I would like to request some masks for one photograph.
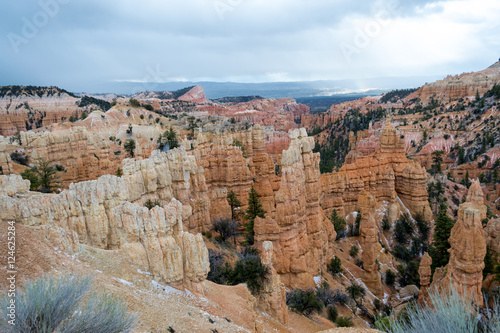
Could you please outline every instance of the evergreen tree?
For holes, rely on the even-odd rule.
[[[361,213],[358,213],[356,217],[355,222],[354,224],[352,233],[354,237],[359,236],[360,234],[360,228],[361,216],[362,218]]]
[[[238,219],[240,214],[239,209],[240,208],[242,203],[241,202],[237,197],[236,193],[232,190],[231,189],[227,195],[228,204],[230,205],[231,209],[232,218],[233,220],[237,220]]]
[[[441,173],[442,171],[442,164],[443,158],[442,156],[444,152],[441,150],[437,150],[439,151],[435,151],[432,153],[432,157],[433,163],[432,168],[435,173]]]
[[[331,214],[330,218],[329,218],[333,225],[337,235],[336,238],[337,240],[342,238],[345,237],[346,222],[345,219],[341,218],[338,214],[336,209],[334,209]]]
[[[248,203],[248,207],[246,213],[246,218],[248,221],[246,225],[246,233],[247,231],[246,238],[247,242],[250,246],[254,244],[254,238],[255,234],[254,229],[254,222],[257,217],[265,218],[265,212],[262,207],[262,205],[258,199],[258,195],[253,185],[249,194]]]
[[[66,171],[63,166],[59,165],[51,165],[50,162],[40,158],[35,165],[21,173],[22,178],[30,180],[31,183],[30,188],[32,190],[38,190],[45,193],[49,193],[53,192],[60,187],[59,184],[59,177],[57,173]]]
[[[163,134],[162,133],[158,139],[158,149],[162,151],[167,151],[165,150],[173,149],[179,147],[179,145],[176,132],[171,127],[167,132],[166,130]]]
[[[435,221],[435,230],[432,244],[429,251],[432,258],[432,267],[433,272],[437,267],[443,267],[448,264],[449,260],[449,255],[448,250],[450,247],[449,239],[452,229],[454,225],[454,221],[446,215],[447,205],[443,203],[440,205],[440,209]]]
[[[458,165],[460,165],[466,163],[465,153],[465,149],[463,147],[459,147],[458,150]]]
[[[125,142],[124,147],[125,151],[126,150],[130,157],[134,158],[135,152],[136,144],[134,139],[129,139]]]

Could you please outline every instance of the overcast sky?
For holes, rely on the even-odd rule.
[[[18,0],[2,2],[0,14],[0,85],[15,84],[57,85],[69,89],[90,91],[93,84],[118,81],[161,82],[178,80],[256,82],[337,79],[356,79],[395,76],[401,77],[455,74],[483,69],[500,58],[500,0],[433,1],[401,0],[354,1],[334,0],[145,0],[141,1],[121,0]]]

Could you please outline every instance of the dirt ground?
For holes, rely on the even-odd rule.
[[[94,276],[94,289],[104,289],[121,298],[127,303],[129,310],[138,314],[138,322],[134,332],[168,332],[169,326],[177,332],[308,332],[316,332],[333,329],[334,325],[324,318],[314,316],[310,318],[290,312],[290,324],[287,328],[273,318],[257,309],[255,299],[244,285],[232,286],[221,286],[208,281],[202,282],[203,295],[195,295],[183,288],[176,289],[154,281],[149,273],[141,271],[125,257],[114,251],[98,249],[82,245],[78,254],[68,254],[50,245],[48,241],[38,236],[36,229],[16,224],[16,241],[17,287],[21,288],[23,279],[28,278],[32,279],[47,274],[61,274],[74,273]],[[0,223],[0,289],[7,287],[7,223]],[[352,332],[343,330],[335,330],[331,332]]]

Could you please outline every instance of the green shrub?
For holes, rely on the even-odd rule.
[[[361,268],[363,268],[363,264],[364,264],[363,260],[359,258],[358,257],[355,261],[355,265]]]
[[[388,219],[387,218],[383,218],[382,223],[382,229],[385,231],[389,231],[391,228],[391,224],[390,224]]]
[[[327,316],[330,321],[334,322],[337,320],[338,316],[338,311],[335,306],[331,305],[330,304],[327,308]]]
[[[125,142],[124,147],[125,151],[126,150],[130,157],[134,157],[135,153],[136,144],[134,139],[129,139]]]
[[[341,218],[338,214],[336,209],[335,208],[332,212],[331,216],[329,218],[332,223],[337,234],[336,238],[337,240],[345,237],[346,223],[345,219]]]
[[[233,271],[229,263],[226,262],[222,253],[223,252],[215,251],[209,248],[209,256],[210,270],[207,277],[208,280],[218,284],[228,284],[231,279],[232,274],[233,276]]]
[[[135,99],[131,98],[129,100],[129,105],[135,107],[140,107],[141,105],[139,101]]]
[[[16,300],[16,317],[15,326],[11,325],[3,318],[0,322],[0,331],[8,333],[41,332],[93,332],[98,333],[129,332],[133,329],[136,318],[135,314],[129,314],[126,307],[122,301],[104,292],[91,292],[92,281],[91,277],[83,277],[71,275],[58,277],[50,276],[43,276],[35,280],[27,280],[19,291]],[[7,319],[7,309],[10,299],[5,295],[0,301],[0,316]]]
[[[389,286],[393,287],[396,279],[396,274],[390,269],[389,268],[386,272],[385,279],[385,283]]]
[[[268,267],[263,265],[260,258],[257,254],[252,251],[247,250],[240,254],[240,259],[236,262],[230,282],[234,285],[241,283],[246,283],[249,290],[254,294],[258,294],[263,285],[265,281],[269,271]]]
[[[30,190],[37,190],[44,193],[51,193],[60,188],[60,183],[59,179],[58,172],[64,172],[66,171],[64,167],[60,165],[56,164],[50,164],[50,162],[40,158],[35,165],[21,173],[22,178],[30,181]]]
[[[401,287],[404,287],[408,285],[413,285],[420,286],[420,281],[418,271],[419,266],[419,262],[415,261],[411,261],[407,264],[397,266],[398,274],[398,282]]]
[[[360,235],[360,228],[361,216],[362,218],[361,213],[358,213],[355,220],[352,231],[352,236],[356,237]]]
[[[27,156],[18,152],[13,152],[10,156],[12,160],[13,161],[17,163],[22,165],[29,166],[28,164],[29,160]]]
[[[294,289],[290,292],[286,294],[286,302],[289,308],[297,312],[301,313],[305,315],[309,315],[314,312],[318,312],[322,310],[324,305],[322,301],[318,297],[312,289],[308,289],[304,290],[300,289]]]
[[[337,276],[339,274],[343,272],[343,270],[341,266],[341,259],[336,256],[333,257],[327,265],[327,269],[333,276]]]
[[[341,316],[336,319],[335,323],[337,327],[350,327],[354,326],[353,322],[351,317],[345,317]]]
[[[144,207],[147,207],[150,211],[153,207],[157,206],[160,206],[161,208],[161,202],[157,199],[153,200],[149,199],[144,203]]]
[[[359,251],[359,248],[357,246],[353,245],[350,249],[349,252],[350,256],[354,258],[358,255]]]
[[[352,284],[352,285],[346,288],[347,291],[349,296],[355,300],[366,295],[366,291],[364,287],[355,283]]]

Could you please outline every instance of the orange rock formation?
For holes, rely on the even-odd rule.
[[[432,215],[428,202],[428,196],[426,188],[426,170],[417,163],[408,159],[404,152],[404,143],[392,125],[387,123],[380,138],[380,150],[369,156],[357,156],[352,164],[346,164],[337,172],[321,175],[321,205],[329,213],[334,209],[345,215],[355,211],[360,192],[364,190],[374,195],[377,201],[384,201],[388,203],[388,218],[392,223],[397,217],[398,208],[402,203],[413,214],[420,213],[424,215],[425,219],[430,220]],[[401,206],[399,209],[404,210]]]
[[[426,251],[420,262],[419,270],[418,270],[420,278],[420,282],[421,288],[420,286],[419,294],[418,303],[423,304],[429,301],[429,287],[431,283],[432,271],[431,272],[432,259]]]
[[[475,180],[472,184],[467,195],[467,201],[459,206],[458,219],[451,231],[450,242],[450,260],[447,266],[447,272],[444,278],[436,281],[436,276],[432,285],[446,290],[453,286],[463,297],[467,297],[470,301],[474,301],[477,305],[482,306],[484,302],[481,290],[482,284],[482,272],[484,268],[484,258],[486,254],[486,237],[481,222],[486,216],[486,207],[484,204],[483,193],[479,181]]]
[[[377,251],[376,246],[378,243],[378,231],[374,216],[374,210],[376,206],[376,201],[374,197],[363,191],[359,197],[358,201],[358,205],[361,216],[360,229],[362,253],[363,267],[364,271],[362,276],[362,280],[371,292],[378,297],[382,296],[383,292],[381,278],[376,261]]]

